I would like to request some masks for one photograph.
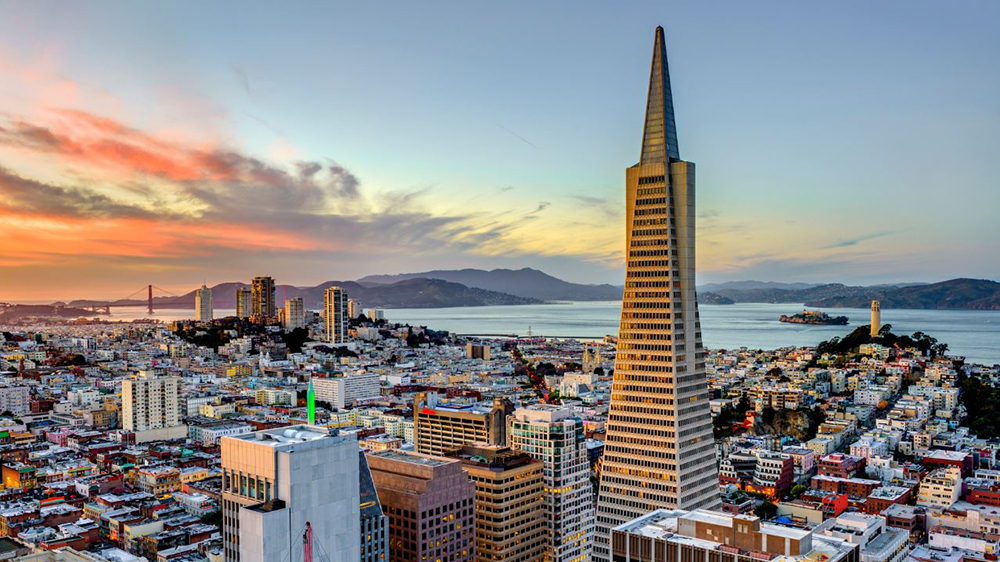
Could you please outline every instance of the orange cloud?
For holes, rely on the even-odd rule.
[[[0,254],[0,266],[25,265],[29,263],[52,263],[68,256],[110,256],[148,258],[162,258],[192,256],[209,256],[221,249],[233,249],[259,251],[303,251],[317,248],[317,241],[292,233],[269,231],[238,223],[196,224],[151,219],[129,218],[107,219],[28,214],[0,207],[0,237],[5,241],[3,250]]]

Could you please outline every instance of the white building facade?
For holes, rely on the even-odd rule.
[[[237,437],[222,437],[221,442],[223,478],[223,541],[225,562],[271,562],[276,561],[303,562],[302,539],[308,524],[312,529],[313,551],[334,562],[354,562],[361,559],[359,450],[355,435],[330,432],[320,427],[302,425],[260,431]]]
[[[196,317],[199,322],[210,322],[213,318],[213,310],[212,289],[203,284],[195,293],[195,309]]]
[[[333,408],[342,409],[362,399],[378,397],[381,391],[381,376],[377,373],[348,373],[343,375],[323,378],[317,377],[312,379],[316,400],[327,401]]]
[[[179,405],[179,397],[181,385],[180,378],[175,376],[157,376],[147,371],[142,371],[133,379],[124,380],[122,384],[122,417],[124,430],[136,433],[136,441],[177,438],[186,437],[186,429],[182,426]]]
[[[583,421],[574,415],[570,408],[543,404],[537,404],[515,410],[514,416],[508,417],[508,445],[543,462],[544,470],[546,518],[550,537],[545,560],[551,562],[582,562],[591,560],[595,520],[592,486],[589,479],[589,464]]]

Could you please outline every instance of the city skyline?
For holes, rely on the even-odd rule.
[[[645,5],[591,9],[568,18],[557,7],[488,8],[489,13],[400,6],[391,22],[356,6],[305,5],[281,17],[260,5],[233,15],[220,6],[198,6],[196,21],[186,17],[193,6],[25,4],[10,8],[0,27],[0,135],[0,233],[7,241],[0,255],[0,300],[120,297],[149,282],[170,290],[245,279],[265,273],[298,285],[377,274],[455,268],[533,267],[573,282],[622,283],[622,168],[634,163],[637,148],[631,124],[641,117],[648,24],[661,22],[679,62],[672,70],[684,79],[683,116],[677,123],[686,156],[704,165],[699,182],[699,283],[744,279],[858,283],[930,281],[956,277],[1000,278],[1000,263],[986,258],[999,231],[989,212],[1000,204],[990,173],[1000,115],[994,102],[1000,81],[989,69],[1000,51],[989,24],[998,14],[996,5],[971,2],[943,13],[934,3],[907,3],[907,11],[855,3],[838,10],[785,3],[761,6],[728,5],[727,18],[714,18],[704,7]]]

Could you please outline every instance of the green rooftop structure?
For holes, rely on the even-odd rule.
[[[315,424],[315,394],[311,378],[310,378],[307,395],[308,422],[311,426]]]

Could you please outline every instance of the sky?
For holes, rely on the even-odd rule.
[[[934,281],[957,277],[1000,278],[1000,174],[1000,3],[990,0],[941,2],[595,2],[137,2],[5,2],[0,35],[0,301],[82,297],[121,298],[150,283],[174,292],[266,274],[293,285],[444,268],[536,268],[577,283],[620,283],[624,277],[624,169],[638,161],[654,27],[665,27],[681,156],[697,164],[697,279],[866,283]]]

